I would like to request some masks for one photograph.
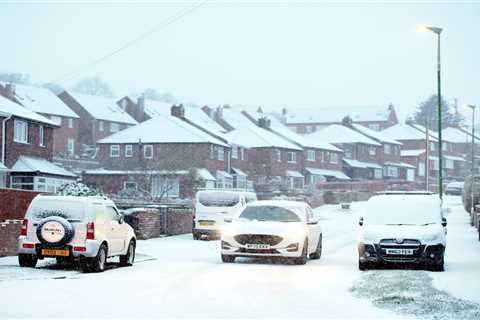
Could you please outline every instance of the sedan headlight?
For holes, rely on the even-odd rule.
[[[442,234],[440,233],[432,233],[424,236],[424,238],[423,238],[425,242],[440,242],[444,239],[442,239]]]

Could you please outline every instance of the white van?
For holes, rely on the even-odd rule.
[[[195,240],[203,238],[219,238],[220,236],[221,230],[226,223],[225,220],[230,220],[235,216],[239,214],[246,204],[257,200],[255,192],[215,189],[211,189],[209,190],[202,190],[197,192],[195,204],[195,215],[192,233]]]
[[[442,215],[441,202],[437,194],[414,192],[387,192],[373,197],[368,201],[365,213],[360,219],[360,231],[358,244],[359,260],[359,269],[364,270],[377,265],[393,263],[398,264],[411,264],[420,265],[434,271],[444,271],[444,254],[446,246],[446,218]]]

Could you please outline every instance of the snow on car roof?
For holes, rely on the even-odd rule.
[[[402,145],[402,143],[393,139],[391,139],[385,135],[385,134],[380,131],[376,131],[359,124],[352,124],[352,127],[357,130],[371,138],[384,143],[396,144],[397,145]]]
[[[135,120],[127,113],[118,106],[115,99],[78,93],[71,91],[67,93],[69,93],[90,115],[96,119],[114,122],[130,124],[137,124],[137,121]]]
[[[18,101],[27,108],[32,111],[45,114],[74,118],[79,118],[79,116],[72,110],[56,95],[50,89],[29,85],[15,84],[15,95]]]
[[[52,126],[59,127],[55,123],[45,117],[22,106],[0,95],[0,115],[13,116],[38,122],[46,124]]]
[[[248,204],[248,206],[270,206],[289,207],[303,207],[307,205],[305,202],[286,200],[258,200],[260,201],[255,201]]]
[[[286,121],[288,124],[305,123],[328,123],[341,122],[344,117],[349,116],[354,122],[373,121],[383,121],[388,120],[391,111],[389,106],[357,106],[355,107],[338,107],[298,109],[286,116]]]
[[[306,135],[306,136],[313,140],[331,143],[362,143],[376,146],[380,146],[382,145],[367,136],[356,131],[343,125],[334,124],[328,126],[313,133]]]
[[[426,135],[419,130],[414,128],[411,126],[404,124],[397,124],[393,126],[383,130],[382,133],[386,138],[396,140],[425,140]],[[430,141],[437,141],[436,137],[430,137]]]
[[[100,144],[125,143],[137,143],[140,141],[143,143],[211,143],[222,146],[228,147],[228,145],[216,138],[190,124],[176,117],[168,115],[160,115],[135,126],[125,129],[99,141]]]

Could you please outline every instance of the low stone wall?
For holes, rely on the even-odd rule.
[[[0,223],[0,256],[9,256],[17,254],[16,249],[17,249],[18,237],[20,234],[21,224],[21,220],[7,220]]]
[[[182,209],[172,208],[174,209],[170,209],[166,215],[164,231],[166,235],[175,235],[191,233],[192,229],[193,214],[193,210],[184,208]]]

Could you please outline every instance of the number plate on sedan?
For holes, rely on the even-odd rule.
[[[246,244],[246,248],[249,249],[269,249],[270,247],[270,245],[266,244]]]
[[[395,255],[412,255],[414,254],[414,250],[412,249],[386,249],[386,254]]]
[[[42,249],[40,253],[44,256],[69,256],[69,250],[57,249]]]

